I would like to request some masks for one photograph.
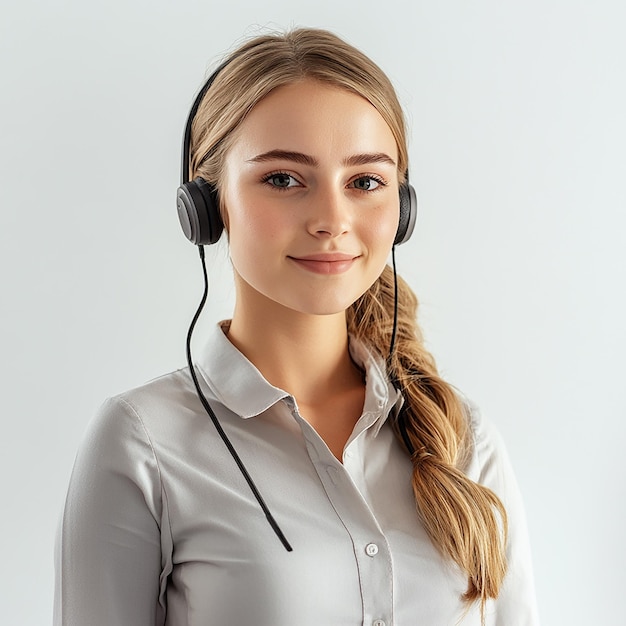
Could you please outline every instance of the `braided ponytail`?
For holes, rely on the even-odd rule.
[[[430,538],[443,555],[453,560],[467,576],[468,586],[463,598],[467,605],[479,600],[483,617],[487,599],[498,596],[506,571],[505,549],[507,530],[507,516],[501,501],[491,490],[472,481],[461,471],[470,450],[470,435],[467,415],[459,398],[452,388],[439,377],[433,357],[424,349],[422,336],[416,322],[417,298],[405,282],[398,276],[398,321],[394,353],[388,357],[388,371],[393,382],[403,393],[405,403],[393,428],[409,453],[413,464],[412,485],[418,512]],[[377,281],[348,311],[348,331],[366,342],[386,358],[393,332],[394,283],[392,270],[387,266]]]

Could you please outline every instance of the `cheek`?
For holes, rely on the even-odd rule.
[[[281,251],[283,247],[284,237],[287,227],[284,216],[280,216],[269,206],[257,197],[252,198],[246,197],[244,193],[230,195],[225,205],[229,227],[228,231],[230,256],[234,268],[243,276],[255,274],[264,266],[269,266]]]
[[[238,210],[237,206],[229,212],[229,236],[231,245],[258,247],[267,246],[272,249],[286,230],[286,224],[284,218],[280,219],[271,211],[257,203],[252,209]]]
[[[399,220],[399,207],[389,206],[375,213],[365,222],[362,233],[363,240],[367,240],[368,245],[375,247],[386,257],[390,251],[397,232]]]

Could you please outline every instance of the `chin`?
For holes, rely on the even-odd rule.
[[[280,315],[277,308],[304,315],[319,316],[329,316],[343,314],[371,285],[366,281],[359,281],[361,285],[356,285],[356,281],[343,281],[343,284],[334,284],[330,281],[323,285],[318,283],[314,285],[301,280],[297,282],[291,281],[284,281],[282,285],[272,284],[253,284],[241,279],[238,292],[240,296],[244,297],[249,306],[255,307],[259,312],[267,307],[268,315]]]
[[[306,302],[301,300],[295,302],[292,300],[281,303],[285,306],[290,309],[306,315],[323,316],[328,316],[342,314],[360,297],[360,293],[353,298],[345,298],[345,296],[341,298],[333,299],[318,298],[313,301]]]

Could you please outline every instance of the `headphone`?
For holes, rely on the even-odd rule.
[[[218,241],[224,228],[219,209],[218,195],[215,187],[201,177],[189,181],[191,130],[193,121],[203,98],[220,72],[232,59],[228,59],[212,73],[198,94],[192,106],[186,123],[182,147],[181,182],[177,192],[177,211],[184,234],[193,244],[200,246],[213,244]],[[393,245],[399,245],[406,242],[412,236],[417,216],[417,199],[415,190],[408,182],[408,171],[406,171],[406,182],[399,186],[399,223]]]

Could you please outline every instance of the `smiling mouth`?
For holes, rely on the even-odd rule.
[[[287,257],[304,269],[317,274],[335,275],[343,273],[349,270],[359,256],[350,255],[341,253],[332,253],[328,254],[312,255],[304,257]]]

